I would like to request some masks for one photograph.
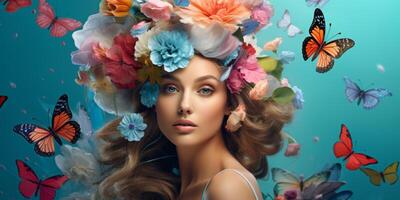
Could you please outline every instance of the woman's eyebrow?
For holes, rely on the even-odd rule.
[[[215,76],[211,75],[204,75],[206,76],[202,76],[195,79],[195,83],[196,82],[202,81],[208,79],[213,79],[219,82],[220,82],[219,79],[218,80]],[[179,82],[180,82],[178,78],[177,78],[171,74],[166,74],[161,77],[164,79],[168,79],[173,80]]]

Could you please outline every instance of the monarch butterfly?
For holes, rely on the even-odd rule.
[[[397,174],[399,163],[397,160],[396,162],[394,162],[385,168],[383,172],[379,172],[369,168],[361,168],[361,171],[368,176],[371,183],[377,186],[379,186],[380,185],[382,181],[387,183],[391,185],[397,182],[398,178],[398,174]]]
[[[302,48],[302,52],[304,60],[308,60],[312,55],[312,62],[318,57],[316,72],[323,73],[329,71],[333,67],[334,63],[334,58],[340,58],[342,54],[355,45],[355,42],[351,39],[347,38],[343,38],[335,40],[328,42],[325,41],[325,20],[324,16],[322,12],[319,8],[315,8],[313,21],[310,27],[309,32],[311,36],[305,38],[303,42]]]
[[[47,129],[41,127],[37,125],[28,123],[16,125],[13,130],[17,133],[24,137],[29,143],[35,143],[35,152],[42,156],[51,156],[55,154],[55,149],[54,140],[60,145],[62,145],[61,137],[69,142],[73,144],[79,139],[80,135],[80,126],[76,121],[72,121],[72,114],[68,104],[68,96],[65,94],[58,98],[58,100],[55,106],[52,117],[52,122],[51,126]]]
[[[363,166],[371,164],[375,164],[378,162],[376,159],[369,156],[361,153],[357,153],[353,151],[351,135],[346,125],[342,124],[341,129],[340,137],[340,141],[336,142],[334,145],[334,153],[337,158],[342,157],[344,157],[344,160],[347,160],[346,167],[346,168],[350,170],[354,170],[358,169],[362,166]]]
[[[22,195],[26,198],[30,198],[34,195],[36,196],[40,193],[40,200],[51,200],[55,199],[56,194],[56,190],[60,188],[67,180],[68,182],[68,177],[64,175],[58,175],[50,177],[44,180],[40,180],[33,170],[25,163],[20,160],[16,160],[16,164],[18,169],[18,174],[21,179],[19,186],[19,190]]]

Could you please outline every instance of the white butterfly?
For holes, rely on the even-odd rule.
[[[311,7],[310,6],[320,7],[320,8],[324,6],[329,0],[306,0],[307,4],[307,6]]]
[[[298,27],[294,26],[291,22],[291,17],[288,10],[285,10],[285,11],[282,17],[279,21],[277,25],[280,29],[281,28],[287,29],[288,35],[288,36],[293,37],[298,34],[302,34],[303,33]]]

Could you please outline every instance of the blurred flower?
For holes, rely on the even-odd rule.
[[[275,52],[276,52],[278,48],[281,44],[283,40],[282,39],[281,37],[278,37],[273,40],[266,43],[265,42],[264,49],[265,50]]]
[[[182,7],[177,9],[176,14],[181,17],[181,22],[184,23],[194,24],[201,27],[205,27],[209,26],[215,22],[220,24],[224,27],[229,30],[233,33],[237,30],[239,24],[242,24],[242,21],[249,18],[251,14],[249,10],[237,0],[190,0],[190,5],[187,7]]]
[[[289,64],[291,62],[295,59],[295,53],[290,51],[283,51],[279,53],[278,56],[279,60],[284,64]]]
[[[243,122],[246,116],[246,112],[245,105],[243,104],[239,104],[237,108],[233,111],[232,111],[227,120],[227,122],[225,128],[230,132],[234,132],[238,130],[242,125],[242,120]]]
[[[105,15],[109,15],[117,17],[124,17],[128,15],[131,7],[132,7],[132,0],[102,0],[100,4],[100,12],[104,14]]]
[[[281,81],[281,85],[284,87],[290,87],[290,84],[288,79],[286,78],[282,78]]]
[[[244,85],[244,82],[243,77],[239,70],[236,68],[234,68],[230,73],[230,74],[227,80],[227,86],[231,93],[235,94],[239,93],[241,89]]]
[[[259,23],[258,30],[270,23],[269,22],[273,14],[273,10],[272,6],[267,2],[269,1],[264,1],[263,3],[256,7],[252,9],[251,18],[258,22]]]
[[[138,23],[134,25],[133,25],[130,32],[131,32],[131,35],[136,36],[140,35],[146,32],[149,28],[151,23],[150,22],[142,21]]]
[[[293,86],[292,88],[295,93],[295,98],[293,100],[293,104],[296,109],[302,109],[304,104],[304,99],[302,90],[296,86]]]
[[[138,61],[143,64],[143,66],[139,71],[139,80],[142,82],[144,82],[148,80],[151,84],[156,84],[154,83],[160,84],[161,80],[161,76],[163,69],[155,66],[152,63],[148,55],[146,55],[139,58]]]
[[[297,200],[297,196],[298,192],[295,190],[287,190],[289,191],[285,191],[284,196],[286,200]]]
[[[140,114],[136,113],[131,113],[133,114],[126,115],[123,117],[118,127],[118,129],[121,133],[127,140],[131,142],[134,141],[140,141],[141,139],[144,135],[144,130],[148,127],[146,126],[148,125],[143,122],[143,118]]]
[[[262,48],[257,45],[257,39],[254,34],[252,34],[244,36],[244,43],[251,45],[255,50],[255,55],[258,56],[260,55],[263,50]]]
[[[298,154],[300,150],[300,144],[296,143],[289,143],[287,148],[284,154],[284,155],[288,157],[293,156],[299,155]]]
[[[55,158],[56,165],[63,173],[63,174],[67,176],[72,180],[82,183],[86,185],[90,185],[99,180],[100,176],[100,168],[99,164],[93,154],[87,152],[79,148],[68,145],[62,145],[61,148],[61,155],[57,155]]]
[[[135,52],[134,54],[136,59],[137,59],[143,56],[147,56],[150,54],[150,50],[148,46],[149,39],[153,37],[156,33],[155,29],[153,28],[148,31],[138,36],[138,40],[135,46]]]
[[[251,9],[252,7],[260,5],[262,2],[263,4],[263,0],[239,0],[237,1],[244,5],[248,8]]]
[[[158,84],[152,84],[148,82],[146,82],[142,87],[140,91],[140,99],[141,103],[147,107],[152,107],[156,103],[159,93],[159,88]]]
[[[280,195],[279,195],[275,197],[274,200],[286,200],[284,196]]]
[[[179,68],[185,68],[194,54],[194,50],[192,44],[189,42],[188,37],[184,32],[180,31],[164,31],[150,38],[148,45],[151,52],[150,54],[150,58],[154,65],[163,66],[165,71],[172,72]]]
[[[94,54],[95,53],[94,50],[93,46],[94,46],[99,43],[95,41],[88,39],[89,40],[85,40],[81,45],[80,49],[72,52],[71,55],[71,59],[73,64],[83,66],[83,65],[92,66],[99,64],[99,61]]]
[[[133,38],[130,34],[121,34],[114,38],[114,43],[112,47],[106,51],[106,57],[103,61],[105,65],[105,73],[110,77],[112,82],[118,87],[127,89],[135,87],[135,82],[137,78],[137,71],[141,66],[141,64],[134,60],[134,48],[137,38]]]
[[[165,1],[157,0],[148,0],[147,2],[141,5],[141,12],[148,17],[151,18],[156,21],[159,20],[169,20],[171,16],[171,12],[173,8],[173,6],[169,3]]]
[[[263,80],[258,81],[254,87],[250,90],[249,95],[250,99],[255,100],[262,100],[265,96],[268,90],[268,81],[267,79],[263,79]]]

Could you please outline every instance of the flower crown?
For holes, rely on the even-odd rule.
[[[223,69],[223,73],[219,80],[225,81],[230,92],[234,94],[239,93],[246,83],[251,83],[254,87],[249,94],[252,99],[257,100],[273,99],[282,103],[291,102],[295,95],[291,88],[281,84],[279,79],[282,71],[282,61],[268,56],[260,56],[260,49],[256,44],[255,34],[268,24],[274,10],[268,1],[259,0],[116,0],[102,0],[100,4],[100,13],[92,15],[87,20],[82,29],[73,33],[73,38],[78,49],[71,54],[73,63],[80,66],[77,80],[78,84],[85,85],[95,91],[95,101],[107,112],[117,114],[132,113],[135,109],[131,107],[130,91],[140,85],[140,103],[147,107],[153,107],[157,100],[162,73],[169,73],[187,66],[191,58],[196,54],[216,60]],[[114,109],[107,105],[117,105],[119,113]]]

